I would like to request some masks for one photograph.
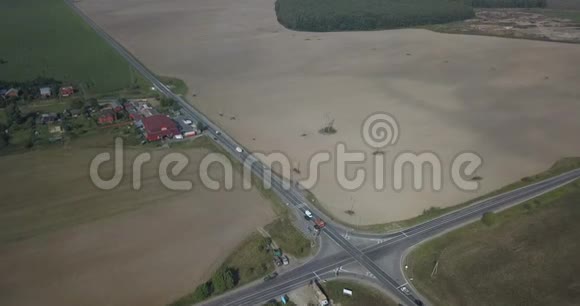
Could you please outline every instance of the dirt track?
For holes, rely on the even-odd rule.
[[[350,150],[373,151],[361,141],[360,127],[365,117],[376,111],[386,111],[396,116],[401,127],[401,137],[396,147],[389,148],[388,158],[402,151],[431,151],[440,155],[446,170],[455,155],[463,151],[475,151],[484,158],[484,166],[477,174],[483,178],[481,189],[475,193],[459,191],[445,176],[444,189],[438,193],[428,189],[417,193],[410,187],[403,192],[375,191],[369,181],[356,192],[343,191],[336,183],[332,165],[324,165],[321,170],[321,178],[313,191],[329,210],[343,220],[356,224],[371,224],[409,218],[432,206],[446,206],[459,203],[546,168],[558,158],[580,153],[576,132],[580,126],[579,116],[580,76],[576,63],[580,60],[580,46],[532,41],[440,34],[422,30],[405,30],[340,33],[303,33],[288,31],[276,22],[272,0],[156,0],[141,2],[126,0],[85,0],[79,5],[110,33],[157,73],[181,78],[199,94],[192,102],[251,150],[268,152],[276,149],[286,153],[305,171],[308,159],[315,152],[332,150],[337,142],[345,142]],[[336,135],[323,137],[317,132],[329,118],[335,119]],[[344,213],[351,209],[357,212],[353,217]]]
[[[128,179],[113,191],[99,191],[91,184],[87,173],[90,159],[102,149],[76,149],[72,150],[48,150],[4,157],[0,158],[0,168],[4,170],[0,178],[0,185],[12,187],[2,190],[3,202],[0,206],[0,227],[2,231],[0,250],[0,305],[164,305],[188,293],[211,273],[239,243],[258,227],[269,223],[274,216],[270,204],[256,191],[211,191],[201,188],[195,165],[207,151],[203,149],[188,150],[192,166],[178,178],[192,178],[195,188],[192,192],[169,191],[160,183],[155,170],[158,163],[152,162],[144,168],[144,185],[141,191],[133,191]],[[154,162],[167,151],[154,151]],[[7,242],[11,238],[25,239],[15,242]],[[132,157],[141,151],[128,151]],[[212,170],[211,175],[217,178],[220,174]],[[103,176],[112,169],[105,168]]]

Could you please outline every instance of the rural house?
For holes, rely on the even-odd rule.
[[[180,134],[180,133],[175,122],[168,117],[164,115],[159,114],[148,117],[142,119],[143,128],[145,133],[145,138],[149,141],[155,141],[160,140],[166,138],[171,138],[176,135]]]
[[[106,109],[102,110],[98,118],[98,123],[101,124],[110,124],[114,122],[116,117],[114,111],[110,109]]]
[[[51,96],[52,95],[52,91],[50,87],[41,87],[40,90],[40,96],[43,98],[47,98]]]
[[[74,94],[74,88],[71,86],[64,86],[66,87],[61,87],[59,91],[60,91],[60,96],[62,97],[66,97],[70,96]]]
[[[13,97],[18,97],[19,95],[19,89],[14,88],[10,88],[5,92],[4,97],[8,97],[6,98]]]

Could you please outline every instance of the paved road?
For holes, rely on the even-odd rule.
[[[390,239],[363,250],[364,255],[372,261],[395,254],[392,272],[388,271],[391,276],[398,280],[390,288],[397,288],[407,283],[401,270],[401,256],[408,249],[414,245],[471,221],[479,219],[483,213],[490,211],[497,211],[521,203],[567,184],[580,178],[580,168],[549,179],[478,202],[466,208],[390,235]],[[355,261],[349,254],[341,253],[323,258],[318,258],[294,270],[279,276],[277,279],[237,291],[231,294],[208,301],[202,305],[251,305],[263,302],[280,296],[304,285],[314,279],[334,277],[334,269]]]
[[[267,167],[251,155],[245,149],[241,153],[236,149],[243,147],[236,142],[219,128],[204,115],[198,111],[180,96],[176,95],[140,62],[79,9],[70,2],[66,1],[73,10],[78,14],[102,37],[116,50],[138,71],[156,87],[158,91],[178,102],[186,114],[205,124],[208,128],[206,132],[211,134],[213,139],[240,162],[244,164],[248,164],[254,174],[260,178],[264,178],[264,173],[270,171]],[[375,275],[380,282],[386,287],[392,287],[396,290],[396,283],[362,252],[351,244],[332,226],[327,226],[324,230],[325,234],[339,245],[353,258]],[[304,210],[308,209],[315,212],[314,218],[319,216],[325,219],[329,219],[309,204],[309,202],[300,191],[295,188],[292,183],[285,181],[278,176],[272,174],[272,188],[281,198],[294,207],[296,211],[304,212]],[[413,302],[407,296],[400,294],[402,300],[407,300]]]
[[[330,221],[328,217],[311,205],[302,192],[291,183],[272,173],[272,190],[291,207],[296,215],[302,215],[305,209],[326,220],[328,224],[321,233],[340,246],[345,251],[325,258],[316,258],[304,265],[286,273],[271,281],[246,288],[208,302],[207,305],[250,305],[260,303],[281,295],[301,286],[315,278],[332,274],[332,270],[351,262],[356,261],[368,270],[380,284],[390,291],[404,304],[413,305],[417,294],[405,295],[399,289],[404,278],[400,269],[391,269],[389,275],[373,261],[392,252],[400,254],[407,248],[444,231],[479,217],[485,211],[494,210],[509,206],[552,189],[579,177],[580,171],[574,171],[549,180],[477,203],[466,208],[398,232],[387,234],[378,234],[360,233]],[[176,95],[142,64],[81,11],[68,0],[64,1],[78,14],[102,37],[116,50],[161,93],[173,99],[180,104],[185,114],[208,126],[206,133],[210,134],[212,139],[241,163],[245,163],[257,177],[262,178],[268,173],[270,169],[244,150],[240,153],[235,149],[243,147],[221,130],[203,114],[198,111],[180,96]],[[343,235],[349,231],[351,236],[386,240],[383,243],[361,250],[352,245]],[[398,262],[394,263],[390,267],[400,266],[400,255]]]

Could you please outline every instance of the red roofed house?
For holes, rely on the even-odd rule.
[[[70,96],[74,94],[74,88],[71,86],[67,86],[65,87],[61,87],[60,90],[60,94],[62,97],[66,97]]]
[[[155,141],[160,140],[164,138],[171,138],[175,135],[180,134],[178,129],[176,123],[168,117],[164,115],[159,114],[148,117],[143,118],[142,121],[145,133],[145,136],[148,141]]]
[[[103,110],[98,118],[99,125],[100,124],[110,124],[114,122],[115,120],[115,113],[110,109],[107,109]]]

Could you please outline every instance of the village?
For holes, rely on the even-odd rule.
[[[172,100],[152,94],[140,98],[108,97],[104,98],[86,97],[73,86],[34,86],[23,89],[18,87],[0,88],[0,101],[4,109],[0,115],[0,129],[2,133],[2,141],[0,148],[11,147],[19,147],[30,148],[38,145],[54,143],[88,134],[104,131],[123,131],[122,136],[130,137],[130,141],[135,144],[158,143],[172,141],[181,141],[192,138],[201,133],[204,129],[194,118],[190,118],[181,114],[180,109]]]

